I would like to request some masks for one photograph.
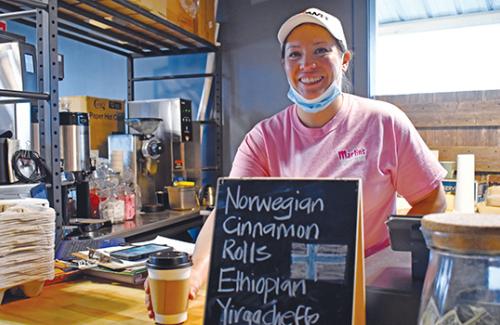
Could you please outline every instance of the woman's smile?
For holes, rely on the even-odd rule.
[[[300,79],[299,77],[299,82],[300,82],[306,85],[311,85],[320,83],[323,79],[324,81],[324,77],[301,77]]]

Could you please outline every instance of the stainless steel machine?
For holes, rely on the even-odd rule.
[[[63,191],[63,219],[67,224],[70,218],[76,217],[81,218],[90,218],[90,212],[89,189],[88,177],[91,171],[89,143],[89,118],[87,113],[77,112],[60,112],[60,130],[61,158],[64,174],[62,183]],[[75,205],[75,209],[71,208]]]
[[[27,43],[17,41],[15,42],[10,42],[0,43],[0,89],[19,91],[37,91],[36,62],[36,51],[34,46]],[[5,97],[0,97],[0,103],[19,102],[19,98]]]
[[[169,185],[178,174],[188,176],[185,172],[186,161],[190,157],[186,157],[184,149],[186,144],[192,142],[193,136],[193,128],[191,102],[180,98],[164,99],[128,102],[128,118],[129,134],[113,134],[108,137],[108,151],[111,159],[114,151],[123,151],[123,165],[131,169],[135,176],[135,181],[139,186],[140,190],[142,209],[146,211],[153,211],[163,208],[157,204],[155,192],[159,190],[163,190],[164,186]]]
[[[25,42],[25,38],[19,35],[8,33],[0,33],[0,89],[14,91],[29,91],[34,92],[38,91],[37,78],[37,73],[36,50],[34,46]],[[36,101],[27,100],[14,97],[4,97],[0,96],[0,130],[3,131],[9,130],[13,133],[12,140],[17,139],[19,143],[18,147],[21,149],[31,149],[40,152],[32,146],[33,142],[31,138],[29,124],[30,110],[30,106],[36,105]]]

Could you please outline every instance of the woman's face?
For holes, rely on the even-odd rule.
[[[307,99],[313,99],[321,95],[331,84],[335,79],[339,88],[341,88],[342,71],[346,71],[351,54],[347,52],[343,55],[332,35],[324,28],[315,24],[303,24],[292,30],[286,41],[283,62],[284,67],[288,80],[298,93]]]

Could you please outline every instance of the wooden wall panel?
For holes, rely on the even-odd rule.
[[[406,113],[430,148],[440,150],[440,160],[456,160],[456,155],[463,153],[474,153],[476,157],[476,171],[500,173],[500,90],[491,90],[489,91],[481,91],[446,93],[386,96],[376,98],[393,103]]]
[[[407,106],[405,112],[416,127],[466,127],[470,126],[477,127],[496,126],[500,125],[500,100],[491,102],[475,103],[466,102],[464,103],[447,103],[419,104]]]
[[[475,167],[476,171],[483,172],[496,172],[500,171],[500,147],[468,146],[432,146],[430,149],[439,150],[439,156],[441,161],[456,161],[457,154],[466,154],[470,153],[475,155]]]
[[[417,128],[422,137],[426,142],[430,146],[436,145],[441,146],[500,146],[500,128],[422,128]]]

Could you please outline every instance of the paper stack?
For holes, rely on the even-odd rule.
[[[39,293],[45,280],[54,278],[54,247],[55,225],[55,212],[52,208],[36,203],[17,200],[17,202],[0,201],[0,266],[0,304],[6,289],[30,283],[41,284],[38,290],[22,287],[26,295],[30,296],[27,291]]]

